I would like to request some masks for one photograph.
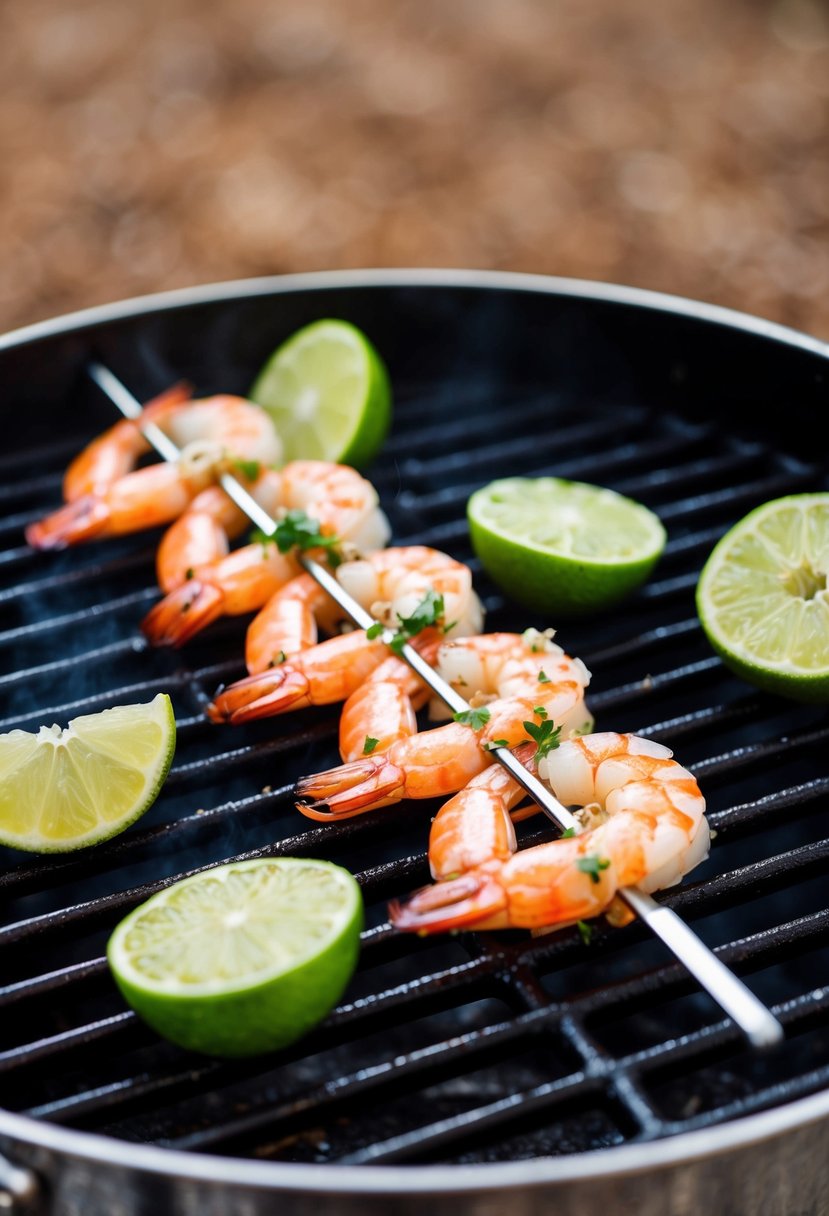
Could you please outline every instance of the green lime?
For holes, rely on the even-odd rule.
[[[473,548],[490,577],[511,598],[549,618],[559,615],[578,615],[596,611],[620,601],[646,580],[664,550],[666,532],[659,518],[646,507],[607,488],[553,477],[515,477],[493,481],[471,495],[466,508]]]
[[[0,844],[23,850],[41,852],[66,852],[101,842],[128,827],[153,804],[166,777],[175,751],[176,723],[169,695],[160,693],[150,703],[118,706],[71,720],[64,730],[57,725],[43,726],[36,733],[16,730],[0,735]]]
[[[284,445],[284,460],[313,459],[345,463],[360,469],[370,463],[385,441],[391,422],[392,398],[388,374],[382,359],[367,337],[356,326],[340,320],[324,319],[303,327],[281,344],[260,371],[248,396],[270,412]]]
[[[362,893],[349,871],[325,861],[291,858],[275,858],[234,862],[196,874],[165,888],[129,914],[115,929],[106,948],[110,968],[125,1000],[159,1034],[187,1049],[215,1056],[238,1057],[254,1055],[284,1047],[307,1032],[330,1011],[342,994],[356,966],[363,915]]]
[[[731,669],[750,683],[795,700],[807,702],[829,702],[829,593],[826,586],[829,569],[829,492],[788,496],[768,502],[749,513],[723,536],[707,559],[697,584],[696,605],[700,622],[713,648]]]

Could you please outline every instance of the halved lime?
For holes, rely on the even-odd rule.
[[[472,546],[489,576],[515,601],[542,614],[545,620],[594,612],[618,602],[646,581],[663,551],[667,535],[659,518],[643,505],[607,488],[549,476],[534,478],[514,477],[493,481],[474,493],[466,504]]]
[[[826,585],[829,568],[829,493],[816,492],[789,496],[770,501],[750,512],[723,536],[707,559],[697,584],[696,603],[699,620],[714,650],[732,670],[751,683],[795,700],[809,702],[829,702],[829,592]]]
[[[0,735],[0,844],[23,850],[41,852],[66,852],[98,843],[123,830],[145,813],[155,800],[170,768],[176,743],[176,723],[169,695],[160,693],[149,703],[118,706],[71,720],[64,730],[57,725],[43,726],[36,732],[16,730]]]
[[[325,861],[291,858],[275,858],[234,862],[196,874],[164,889],[134,910],[115,928],[106,953],[113,976],[127,1003],[159,1034],[187,1049],[215,1056],[239,1057],[259,1054],[285,1046],[307,1032],[330,1011],[342,994],[356,966],[363,915],[362,893],[349,871]]]
[[[313,459],[345,463],[361,469],[371,461],[385,441],[391,422],[392,400],[389,377],[381,357],[364,333],[352,324],[339,320],[323,319],[298,330],[277,348],[257,377],[248,395],[270,412],[284,446],[284,460]]]

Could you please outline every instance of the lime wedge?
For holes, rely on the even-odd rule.
[[[697,584],[696,605],[700,622],[710,643],[729,668],[749,682],[797,701],[829,702],[829,592],[826,585],[829,568],[829,492],[787,496],[769,502],[750,512],[721,538],[706,561]]]
[[[281,1048],[303,1035],[327,1014],[341,996],[356,966],[364,913],[360,888],[349,871],[322,860],[278,858],[234,862],[188,877],[159,892],[127,916],[114,930],[106,949],[110,968],[125,1001],[159,1034],[185,1048],[214,1056],[243,1057]]]
[[[391,421],[391,393],[388,373],[376,349],[359,329],[345,321],[324,319],[300,329],[280,345],[261,370],[248,396],[270,412],[284,446],[284,460],[313,459],[345,463],[361,469],[371,462],[385,440]]]
[[[646,580],[663,551],[667,533],[657,516],[646,507],[607,488],[551,477],[526,478],[516,477],[492,481],[472,495],[466,507],[472,545],[489,577],[513,600],[546,616],[580,615],[600,610],[623,599]]]
[[[175,751],[176,723],[169,696],[159,693],[151,703],[119,706],[71,720],[67,728],[43,725],[37,733],[16,730],[0,735],[0,844],[23,850],[41,852],[66,852],[101,842],[128,827],[153,804],[166,777]]]

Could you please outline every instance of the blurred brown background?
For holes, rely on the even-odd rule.
[[[1,0],[0,73],[0,331],[76,308],[168,288],[265,274],[346,267],[439,266],[503,268],[632,284],[733,306],[829,339],[829,8],[820,0],[234,0]]]

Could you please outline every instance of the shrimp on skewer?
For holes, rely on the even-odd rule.
[[[620,888],[635,885],[647,893],[674,884],[708,855],[709,832],[705,814],[705,801],[692,774],[675,761],[669,748],[635,735],[607,732],[566,741],[539,761],[538,772],[562,803],[582,808],[578,814],[585,830],[571,838],[563,838],[507,855],[493,844],[490,858],[480,861],[481,850],[469,855],[474,864],[465,869],[466,854],[456,838],[468,832],[463,816],[448,814],[442,826],[437,817],[430,841],[433,869],[443,880],[414,894],[405,903],[393,902],[389,909],[392,924],[401,930],[428,934],[463,928],[537,928],[568,925],[606,911]],[[495,824],[504,816],[504,795],[493,792],[487,809],[485,797],[479,800]]]
[[[212,721],[238,724],[303,706],[345,700],[389,653],[384,643],[378,639],[369,644],[362,630],[342,638],[331,639],[288,662],[283,661],[290,652],[285,643],[286,596],[277,592],[250,624],[246,644],[246,663],[250,674],[220,692],[207,709]],[[336,569],[337,580],[374,616],[395,624],[412,616],[429,593],[442,597],[444,621],[451,622],[448,634],[481,629],[482,611],[468,568],[443,552],[420,545],[375,551],[358,560],[345,562]],[[361,663],[348,671],[349,663]]]
[[[144,618],[141,628],[152,644],[180,646],[222,615],[241,615],[259,610],[275,592],[302,571],[294,555],[281,553],[276,543],[264,539],[222,554],[223,543],[216,533],[217,499],[200,500],[169,529],[162,541],[158,561],[158,581],[167,594]],[[312,517],[322,536],[335,536],[362,551],[382,548],[390,537],[390,528],[373,485],[350,467],[329,462],[296,460],[278,470],[264,470],[251,486],[254,498],[275,518],[298,510]],[[235,529],[237,516],[228,508],[225,517]]]
[[[155,527],[178,518],[198,493],[217,478],[222,471],[248,462],[275,464],[282,458],[282,446],[270,416],[258,405],[236,396],[221,395],[195,400],[185,397],[183,389],[173,389],[148,404],[139,420],[121,420],[91,443],[70,465],[63,482],[66,505],[28,527],[25,538],[32,547],[42,549],[61,548],[99,537],[108,537]],[[137,461],[150,448],[139,427],[150,420],[157,425],[181,448],[180,460],[136,468]]]
[[[325,820],[349,817],[408,798],[429,798],[456,792],[495,761],[490,749],[499,745],[513,747],[527,741],[526,721],[540,727],[545,722],[563,736],[592,729],[592,719],[583,697],[591,676],[582,662],[565,654],[549,637],[532,630],[523,635],[502,633],[458,638],[441,645],[436,669],[479,707],[475,722],[459,720],[396,741],[382,754],[373,753],[320,774],[299,778],[297,808],[310,818]]]
[[[320,706],[346,701],[388,659],[388,650],[381,640],[367,638],[365,630],[355,630],[296,653],[281,666],[273,669],[273,686],[270,694],[263,694],[257,676],[248,677],[232,686],[236,695],[241,695],[249,681],[257,681],[255,706],[250,710],[242,707],[243,721],[270,716],[312,706]],[[425,630],[411,642],[418,649],[428,654],[440,640],[440,635],[434,630]],[[205,710],[212,722],[236,721],[235,717],[227,718],[221,692]],[[363,742],[369,732],[363,731]]]

